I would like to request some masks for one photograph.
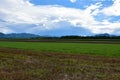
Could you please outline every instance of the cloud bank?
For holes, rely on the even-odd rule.
[[[116,16],[120,16],[120,0],[114,0],[114,2],[110,7],[106,7],[101,9],[102,5],[103,4],[99,3],[93,4],[87,7],[85,8],[87,9],[80,9],[70,8],[58,5],[41,5],[37,6],[32,3],[31,4],[29,0],[2,0],[0,4],[0,32],[6,33],[17,32],[26,32],[33,33],[37,31],[38,32],[57,29],[61,29],[62,27],[63,31],[68,25],[72,26],[74,28],[83,28],[88,30],[92,33],[96,34],[103,33],[117,34],[120,35],[120,20],[114,21],[116,22],[111,22],[111,17]],[[108,18],[103,18],[101,21],[97,20],[98,19],[94,16],[100,15],[99,14],[105,15],[101,17],[106,17]],[[71,2],[76,2],[76,0],[71,0]],[[65,24],[66,22],[67,24],[67,25]]]
[[[70,2],[74,3],[78,0],[70,0]]]

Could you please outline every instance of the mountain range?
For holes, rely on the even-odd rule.
[[[14,38],[18,39],[31,38],[57,38],[59,37],[46,36],[42,36],[34,34],[28,33],[12,33],[8,34],[0,33],[0,38]],[[107,33],[103,33],[105,34],[98,34],[91,36],[83,36],[75,35],[71,35],[61,36],[61,38],[76,38],[74,39],[79,38],[84,37],[82,38],[87,37],[94,37],[99,38],[103,37],[104,39],[104,37],[108,38],[112,37],[110,38],[114,37],[118,37],[115,35],[111,35]]]
[[[0,33],[0,38],[35,38],[40,36],[38,35],[27,33],[14,33],[8,34]]]

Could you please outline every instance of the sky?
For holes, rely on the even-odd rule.
[[[89,35],[102,34],[107,33],[115,35],[120,35],[120,0],[1,0],[0,3],[0,32],[5,33],[28,33],[50,36],[54,36],[73,35],[80,35],[85,36]]]

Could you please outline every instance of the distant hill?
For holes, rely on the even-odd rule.
[[[107,33],[105,33],[103,34],[96,34],[95,37],[111,37],[114,36]]]
[[[0,38],[4,38],[5,36],[5,34],[1,33],[0,34]]]
[[[35,38],[40,36],[38,35],[27,33],[16,33],[6,34],[0,33],[0,38]]]
[[[71,35],[63,36],[59,37],[47,36],[42,36],[28,33],[14,33],[8,34],[0,33],[0,38],[11,38],[15,39],[13,38],[18,39],[26,39],[24,38],[31,39],[29,38],[38,39],[109,39],[107,38],[114,39],[120,39],[120,36],[111,35],[107,33],[102,34],[98,34],[91,36],[85,36]]]

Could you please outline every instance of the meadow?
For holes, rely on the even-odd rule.
[[[108,56],[115,57],[119,57],[120,55],[120,44],[101,44],[85,43],[63,43],[47,42],[0,42],[0,47],[15,48],[29,50],[31,50],[43,52],[58,52],[62,53],[77,54],[86,54],[97,55]]]
[[[71,43],[45,42],[7,42],[1,41],[0,44],[0,80],[120,80],[120,44],[112,44],[90,43]]]

